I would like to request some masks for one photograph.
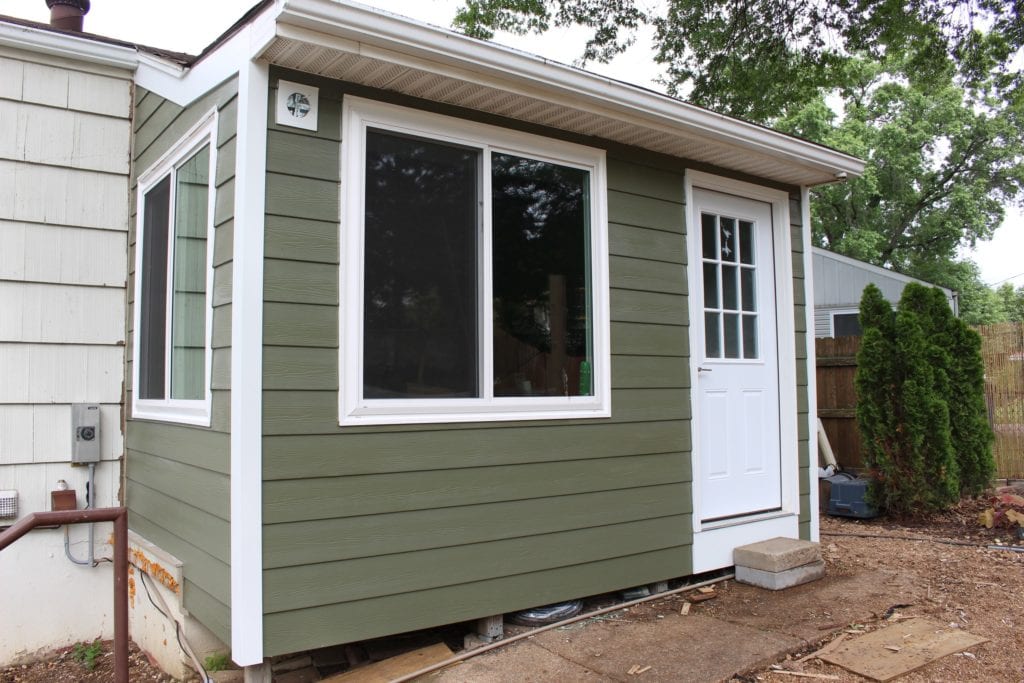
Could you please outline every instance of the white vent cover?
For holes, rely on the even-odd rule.
[[[16,518],[18,514],[17,504],[18,496],[17,491],[13,490],[2,490],[0,493],[0,519]]]

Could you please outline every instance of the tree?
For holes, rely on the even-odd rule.
[[[836,251],[919,277],[927,270],[934,274],[956,262],[957,247],[991,237],[1004,218],[1003,205],[1019,200],[1024,182],[1023,101],[1018,59],[1024,35],[1019,1],[981,0],[913,0],[901,4],[884,0],[841,0],[825,3],[802,0],[667,0],[660,12],[646,11],[637,0],[467,0],[455,22],[473,36],[491,37],[494,30],[543,32],[552,26],[581,25],[593,30],[582,59],[608,59],[633,42],[638,25],[655,27],[655,60],[665,68],[664,83],[671,94],[684,95],[692,102],[787,131],[861,157],[868,163],[863,177],[815,190],[812,209],[815,242]],[[979,297],[965,301],[965,312],[972,317],[974,300],[983,308],[992,302]],[[943,284],[964,273],[944,273]],[[984,309],[976,317],[992,317]],[[981,281],[965,282],[976,289]]]
[[[866,287],[861,304],[861,323],[864,330],[855,380],[858,398],[857,416],[865,462],[872,476],[871,500],[882,509],[902,513],[945,508],[959,497],[961,488],[960,469],[951,421],[950,399],[952,390],[950,375],[953,361],[949,352],[953,320],[941,291],[911,284],[905,289],[895,316],[875,285]]]
[[[1017,322],[1024,322],[1024,286],[1015,289],[1011,283],[1007,282],[998,287],[994,292],[994,296],[998,301],[1006,315],[1006,320]]]

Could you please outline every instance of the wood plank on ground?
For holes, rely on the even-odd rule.
[[[846,642],[835,650],[818,655],[820,659],[871,679],[884,682],[913,671],[944,657],[967,649],[989,640],[962,630],[946,628],[943,624],[922,618],[913,618],[860,636]]]
[[[437,643],[432,645],[425,647],[332,676],[321,680],[325,683],[386,683],[452,657],[453,653],[445,643]]]

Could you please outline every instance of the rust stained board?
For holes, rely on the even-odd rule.
[[[961,630],[949,628],[942,624],[922,618],[913,618],[855,638],[832,651],[821,655],[822,660],[842,667],[857,674],[879,681],[888,681],[922,667],[946,656],[959,652],[989,640]]]
[[[443,643],[438,643],[423,648],[364,666],[336,675],[321,680],[325,682],[342,683],[386,683],[452,657],[452,651]]]

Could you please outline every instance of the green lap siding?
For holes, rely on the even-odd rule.
[[[185,608],[226,642],[230,642],[229,465],[231,306],[234,182],[236,146],[237,83],[230,79],[185,108],[137,86],[135,117],[133,183],[214,107],[218,112],[213,249],[214,280],[212,345],[214,349],[212,374],[213,400],[211,429],[163,422],[128,419],[126,429],[127,474],[126,501],[132,530],[183,561],[183,598]],[[127,405],[131,405],[132,348],[135,265],[135,190],[133,186],[129,265],[129,335],[127,369]]]
[[[688,356],[683,173],[609,155],[612,417],[608,419],[338,427],[338,402],[340,90],[319,82],[320,129],[315,133],[270,124],[268,134],[264,308],[263,483],[265,654],[272,655],[478,617],[688,574],[692,566]]]
[[[797,379],[798,441],[799,492],[800,500],[799,523],[800,537],[809,541],[811,533],[810,485],[812,473],[817,471],[817,461],[811,461],[810,453],[817,454],[815,441],[809,431],[809,402],[808,375],[815,371],[807,352],[807,304],[805,290],[804,252],[811,245],[805,245],[799,196],[791,197],[790,208],[791,234],[794,266],[793,273],[795,348]],[[815,447],[812,451],[812,442]]]

